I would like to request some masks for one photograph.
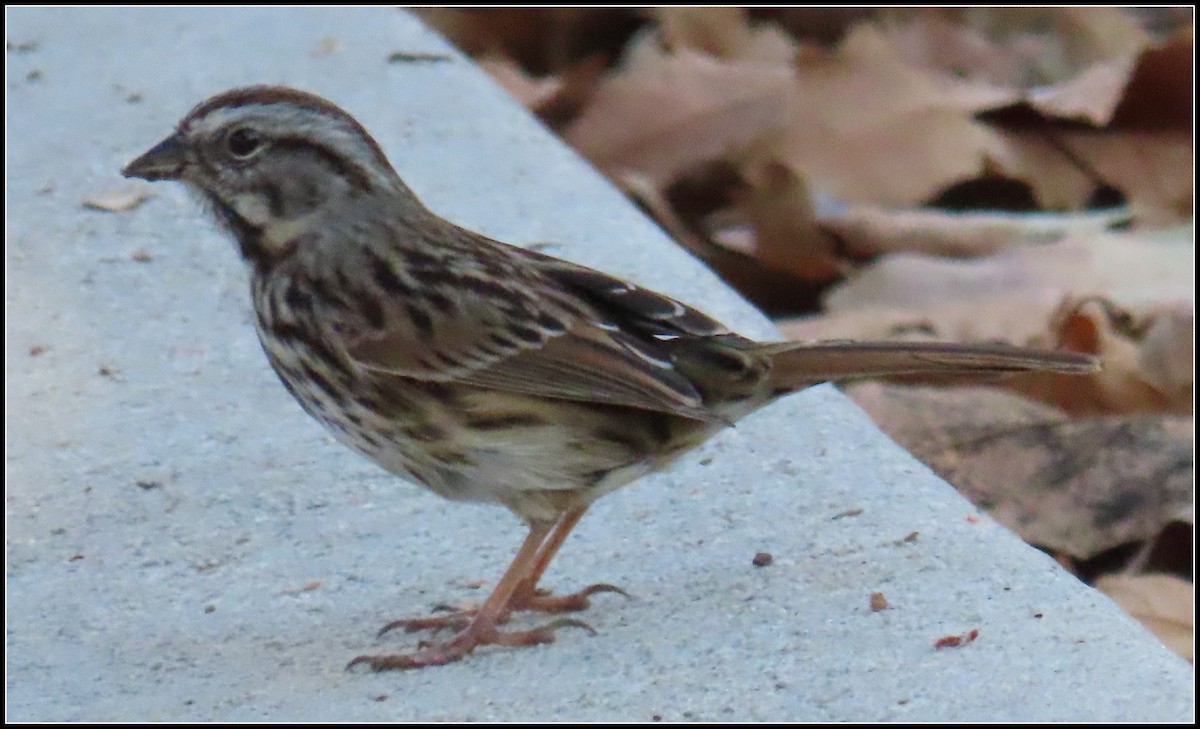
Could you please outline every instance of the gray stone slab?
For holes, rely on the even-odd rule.
[[[214,92],[249,82],[284,82],[328,95],[367,124],[412,186],[441,214],[517,244],[556,241],[556,252],[691,300],[750,335],[771,336],[769,323],[678,248],[441,40],[402,12],[388,9],[9,9],[6,341],[7,713],[13,720],[652,720],[1187,720],[1193,715],[1192,670],[1105,599],[985,517],[903,452],[832,388],[816,388],[766,409],[716,439],[677,467],[600,501],[583,522],[547,576],[562,590],[601,580],[625,586],[635,597],[599,596],[587,617],[599,635],[565,630],[556,644],[527,650],[485,650],[456,665],[402,674],[360,675],[342,670],[353,655],[413,647],[415,637],[373,635],[388,619],[423,613],[438,602],[479,599],[512,556],[523,530],[501,510],[447,503],[380,470],[332,442],[275,383],[251,331],[245,276],[233,250],[177,186],[158,185],[155,198],[133,212],[84,210],[80,201],[118,181],[117,169],[164,134],[193,103]],[[975,629],[980,639],[958,650],[934,650],[936,638]],[[392,52],[449,54],[444,62],[387,63]],[[326,35],[342,39],[337,54],[313,55]],[[893,607],[872,613],[867,596],[883,591]],[[751,566],[757,551],[774,553],[773,566]]]

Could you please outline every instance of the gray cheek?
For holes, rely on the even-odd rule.
[[[273,213],[283,219],[292,219],[311,214],[328,198],[328,191],[324,189],[321,183],[307,175],[283,176],[279,181],[265,186],[266,195]]]

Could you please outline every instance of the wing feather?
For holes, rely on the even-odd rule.
[[[384,305],[384,316],[343,318],[333,326],[351,359],[369,370],[425,381],[456,382],[549,398],[624,405],[714,421],[721,420],[706,408],[702,397],[690,380],[676,369],[669,348],[655,336],[725,332],[717,322],[676,301],[594,270],[478,238],[468,250],[478,251],[476,264],[464,263],[464,250],[456,251],[453,259],[434,260],[423,252],[417,265],[390,265],[377,258],[369,263],[379,280],[399,283]]]

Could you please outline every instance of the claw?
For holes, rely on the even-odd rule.
[[[598,593],[615,593],[632,600],[631,594],[616,586],[605,583],[596,583],[574,593],[556,596],[546,589],[536,589],[528,597],[514,597],[511,610],[506,611],[495,621],[499,624],[507,623],[513,611],[522,610],[550,613],[575,612],[587,609],[590,603],[589,597]],[[443,630],[463,631],[478,612],[475,608],[465,609],[442,603],[433,608],[433,612],[450,612],[450,615],[419,618],[400,619],[388,623],[378,632],[377,637],[398,629],[410,633],[428,630],[436,633]],[[586,627],[581,624],[574,627]]]
[[[596,583],[585,588],[580,592],[585,596],[589,596],[596,593],[607,592],[616,593],[628,599],[632,599],[632,595],[623,589],[608,583]]]
[[[529,594],[515,598],[512,604],[514,609],[520,609],[551,613],[566,612],[575,612],[587,609],[590,604],[590,596],[598,593],[609,592],[619,594],[627,598],[631,598],[630,594],[618,587],[605,583],[597,583],[584,588],[574,593],[559,596],[553,595],[547,590],[536,590]]]
[[[540,630],[555,631],[561,628],[572,627],[583,629],[593,636],[598,634],[596,630],[589,624],[580,620],[569,618],[559,618],[541,627]]]
[[[382,636],[393,630],[402,628],[406,633],[410,633],[425,630],[431,630],[435,632],[447,629],[461,630],[469,624],[470,614],[463,613],[450,616],[406,619],[400,619],[388,623],[378,632],[377,637]]]
[[[560,618],[537,628],[521,631],[500,632],[486,625],[470,625],[448,642],[438,645],[423,641],[418,646],[418,650],[411,654],[383,655],[365,655],[354,658],[347,666],[347,671],[363,664],[375,672],[390,670],[406,670],[450,663],[460,660],[479,646],[494,645],[505,647],[526,647],[555,642],[555,632],[560,629],[570,627],[580,628],[595,636],[596,632],[588,623],[570,618]]]

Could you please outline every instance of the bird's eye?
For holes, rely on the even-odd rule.
[[[226,139],[226,145],[231,155],[240,159],[245,159],[250,157],[262,147],[263,139],[258,133],[248,128],[238,128],[229,133]]]

